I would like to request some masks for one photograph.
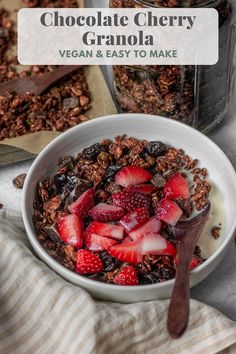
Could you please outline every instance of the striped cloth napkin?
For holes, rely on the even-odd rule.
[[[221,352],[225,354],[235,351],[227,349],[236,342],[236,324],[214,309],[196,301],[191,301],[191,314],[189,326],[187,331],[179,340],[170,340],[166,328],[166,317],[168,305],[168,301],[157,301],[134,304],[124,304],[100,302],[92,299],[88,293],[62,279],[36,258],[27,240],[19,214],[2,210],[0,214],[0,354],[85,354],[89,353],[100,354],[178,354],[211,354]]]

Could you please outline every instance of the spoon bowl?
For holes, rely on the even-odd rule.
[[[71,74],[82,67],[74,64],[73,66],[62,66],[55,70],[44,74],[31,76],[23,78],[17,78],[0,84],[0,96],[5,94],[8,92],[14,92],[19,94],[27,92],[28,93],[32,93],[36,95],[40,95],[59,80],[68,75]]]

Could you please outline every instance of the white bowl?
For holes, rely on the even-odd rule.
[[[188,126],[175,121],[160,117],[140,114],[122,114],[95,119],[77,126],[61,135],[48,145],[39,155],[34,162],[27,175],[23,192],[23,199],[22,210],[24,223],[29,240],[38,256],[51,268],[67,280],[87,290],[94,296],[101,299],[122,302],[133,302],[167,298],[171,295],[174,280],[158,284],[133,287],[125,287],[98,282],[76,274],[61,265],[49,256],[37,240],[32,220],[33,202],[38,181],[55,172],[57,162],[60,157],[69,154],[76,154],[84,148],[105,138],[113,138],[117,135],[125,134],[150,141],[161,140],[174,146],[183,149],[191,156],[200,160],[202,165],[208,169],[211,179],[218,188],[222,196],[223,204],[222,209],[225,213],[224,230],[219,246],[212,256],[191,273],[191,286],[195,285],[208,276],[216,267],[222,259],[231,243],[236,227],[236,175],[234,169],[225,154],[212,141],[202,134]]]

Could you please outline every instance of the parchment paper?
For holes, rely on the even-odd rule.
[[[117,113],[116,107],[114,103],[104,78],[99,66],[89,66],[85,68],[86,79],[88,83],[91,94],[91,109],[85,113],[91,119],[102,116]],[[6,147],[7,146],[15,147],[34,154],[38,154],[48,143],[56,137],[61,134],[60,132],[46,131],[41,132],[31,133],[25,135],[14,138],[6,139],[0,142],[0,151],[1,149],[1,145]],[[0,7],[3,7],[7,9],[11,12],[11,17],[16,23],[17,14],[17,10],[23,6],[22,1],[14,0],[0,0]],[[28,67],[26,66],[19,65],[18,70],[24,70]],[[84,0],[78,0],[80,7],[84,6]],[[10,53],[10,55],[14,55],[14,53]]]

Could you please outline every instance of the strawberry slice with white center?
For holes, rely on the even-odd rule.
[[[113,280],[113,281],[115,284],[127,286],[134,286],[138,285],[138,279],[137,274],[133,266],[127,266],[120,271],[118,275],[117,274]]]
[[[159,221],[156,217],[152,217],[143,225],[137,228],[136,228],[130,232],[129,233],[130,238],[134,241],[135,241],[143,237],[147,234],[152,233],[156,233],[158,234],[160,232],[161,228],[162,225],[160,219]]]
[[[124,228],[123,226],[105,223],[100,222],[96,221],[94,221],[89,225],[89,229],[92,231],[89,233],[94,233],[98,235],[102,236],[119,240],[122,240],[124,236]]]
[[[134,185],[130,186],[125,189],[126,191],[130,191],[137,192],[145,194],[150,194],[154,192],[157,188],[153,185],[144,184],[140,184],[138,185]]]
[[[104,267],[102,261],[99,257],[99,256],[95,254],[88,250],[82,249],[77,252],[76,268],[76,272],[79,274],[92,274],[97,273],[102,271]]]
[[[87,248],[91,251],[97,252],[105,250],[108,250],[113,246],[117,244],[117,241],[113,239],[95,234],[96,233],[92,233],[86,232],[85,235],[85,244]]]
[[[83,218],[87,216],[90,209],[92,209],[95,204],[94,199],[94,190],[95,189],[91,188],[86,191],[73,203],[68,207],[69,211],[73,214],[75,214]]]
[[[188,183],[187,179],[183,177],[180,173],[175,173],[168,179],[164,187],[164,195],[170,199],[179,199],[177,198],[189,199],[190,197],[190,192]]]
[[[110,248],[108,252],[115,258],[124,262],[127,262],[137,264],[141,262],[142,260],[141,249],[141,245],[140,241],[135,241],[137,242],[127,242],[120,244],[114,246]]]
[[[145,235],[141,241],[141,251],[142,255],[160,255],[175,256],[176,254],[176,249],[174,245],[170,242],[161,236],[161,235],[153,233],[152,233]]]
[[[144,207],[149,208],[151,201],[151,196],[146,194],[131,191],[123,190],[123,191],[116,193],[112,195],[113,204],[120,207],[124,209],[128,212],[133,211],[139,208]]]
[[[89,211],[89,215],[95,220],[101,221],[104,222],[111,221],[115,221],[119,219],[124,215],[124,211],[121,207],[104,203],[99,203],[101,204],[98,204]]]
[[[77,248],[81,248],[83,245],[83,223],[80,217],[72,214],[60,218],[58,222],[58,231],[62,241]]]
[[[133,242],[132,241],[132,239],[128,236],[127,236],[122,240],[122,244],[127,243]]]
[[[179,206],[174,202],[165,198],[164,198],[157,204],[156,211],[156,216],[158,220],[161,220],[165,222],[170,225],[175,226],[181,217],[183,213]]]
[[[143,208],[139,208],[129,213],[123,217],[120,221],[120,222],[128,232],[132,230],[136,227],[144,223],[149,219],[150,215],[148,209],[145,207],[141,207]]]
[[[190,263],[190,271],[191,271],[197,267],[204,262],[203,261],[200,257],[199,257],[195,255],[192,258],[191,262]],[[176,255],[174,259],[174,263],[177,268],[178,265],[178,255]]]
[[[129,187],[130,185],[134,185],[142,183],[148,182],[152,179],[152,175],[148,171],[141,167],[133,166],[125,166],[127,167],[124,167],[116,174],[115,179],[115,183],[121,186],[125,187]]]

